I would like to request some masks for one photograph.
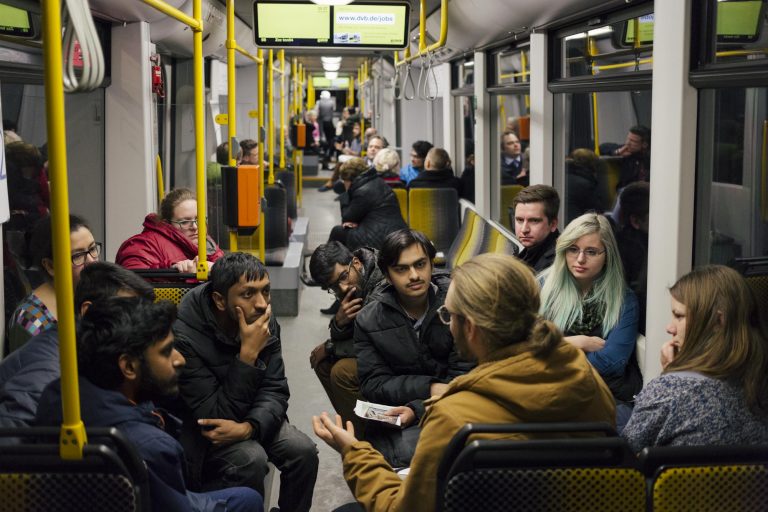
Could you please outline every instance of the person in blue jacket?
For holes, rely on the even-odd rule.
[[[183,474],[184,453],[180,444],[168,433],[178,429],[178,420],[156,407],[152,401],[177,395],[179,373],[185,362],[184,358],[174,347],[174,338],[171,328],[176,316],[176,307],[168,301],[154,303],[135,297],[115,297],[92,305],[81,320],[78,330],[78,361],[81,413],[84,424],[91,427],[115,427],[127,437],[147,465],[152,509],[165,512],[176,511],[263,511],[263,501],[260,494],[249,488],[237,487],[203,493],[194,493],[187,490]],[[45,389],[39,403],[36,423],[42,425],[56,425],[62,422],[61,383],[58,378]]]
[[[642,387],[642,378],[636,358],[635,349],[638,332],[638,302],[636,296],[627,286],[624,280],[621,260],[616,241],[609,221],[602,215],[587,213],[573,220],[557,239],[554,264],[540,274],[543,281],[541,296],[541,315],[553,322],[563,331],[566,341],[581,349],[612,391],[617,405],[617,430],[621,431],[631,414],[635,396]]]
[[[410,154],[411,162],[401,168],[399,175],[401,180],[407,185],[411,182],[410,181],[417,177],[419,173],[423,171],[425,166],[425,161],[427,154],[433,147],[431,143],[427,141],[420,140],[413,143]]]

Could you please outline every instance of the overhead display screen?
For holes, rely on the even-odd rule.
[[[319,5],[305,1],[255,0],[254,5],[254,36],[256,45],[264,47],[308,47],[400,49],[406,47],[410,5],[406,2],[358,2],[345,6]]]
[[[761,12],[764,4],[762,0],[748,0],[744,1],[722,1],[717,4],[716,32],[718,42],[746,43],[755,42],[759,38],[760,28],[759,24],[762,20]]]
[[[0,35],[20,37],[32,37],[33,31],[29,13],[25,10],[0,3]]]

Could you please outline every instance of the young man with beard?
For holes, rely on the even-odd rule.
[[[240,486],[250,487],[262,493],[269,460],[281,471],[280,511],[285,512],[309,511],[319,463],[316,446],[305,434],[288,423],[287,413],[289,392],[281,350],[280,327],[271,313],[270,280],[265,266],[252,255],[245,253],[230,253],[221,258],[211,270],[208,282],[187,293],[181,303],[174,329],[179,350],[188,361],[180,376],[180,393],[193,418],[185,423],[184,441],[195,477],[200,477],[204,489]]]
[[[375,287],[384,279],[377,265],[378,250],[366,247],[362,247],[352,252],[339,242],[330,242],[319,246],[312,255],[309,266],[312,279],[340,302],[340,306],[329,326],[330,332],[330,339],[314,348],[310,356],[310,364],[324,388],[335,410],[346,421],[353,421],[358,432],[362,435],[364,423],[353,413],[356,402],[360,397],[353,340],[355,319],[363,306],[367,303]]]
[[[444,304],[439,311],[440,320],[449,328],[463,357],[476,359],[479,365],[467,374],[455,378],[437,399],[432,400],[421,423],[422,430],[407,479],[402,480],[369,443],[358,441],[350,424],[344,429],[338,416],[335,423],[325,413],[312,419],[315,433],[342,455],[344,476],[357,501],[367,512],[435,510],[438,468],[450,440],[467,423],[509,423],[601,421],[613,423],[615,419],[614,404],[611,392],[580,350],[565,342],[557,327],[539,316],[539,287],[530,269],[513,257],[501,254],[482,254],[457,267]],[[520,438],[537,437],[533,434],[519,434]]]
[[[136,297],[116,297],[91,305],[81,321],[78,330],[78,363],[82,422],[91,427],[115,426],[128,438],[146,463],[149,474],[150,494],[153,510],[172,511],[233,511],[262,510],[262,497],[252,489],[236,488],[206,493],[187,492],[183,474],[184,455],[181,446],[167,431],[178,428],[178,420],[154,408],[153,400],[174,396],[178,391],[178,372],[186,361],[174,347],[174,339],[171,329],[175,316],[175,306],[168,302],[153,303]],[[40,400],[37,424],[58,425],[62,420],[60,379],[47,386]]]
[[[443,393],[452,379],[469,371],[474,364],[459,359],[450,331],[439,319],[436,311],[443,305],[450,282],[450,276],[444,272],[433,272],[432,260],[436,249],[423,233],[406,228],[392,233],[386,238],[379,253],[378,265],[387,283],[376,290],[369,304],[364,307],[355,320],[354,339],[361,393],[367,401],[395,407],[390,414],[400,416],[402,430],[391,429],[376,422],[367,422],[366,437],[387,459],[394,468],[408,466],[419,435],[418,423],[424,412],[424,400]]]

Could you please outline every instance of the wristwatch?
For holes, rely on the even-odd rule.
[[[334,344],[332,340],[327,340],[324,345],[326,356],[335,356],[335,348]]]

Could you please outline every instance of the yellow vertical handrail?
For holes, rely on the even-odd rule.
[[[349,78],[348,83],[347,106],[348,107],[353,107],[354,105],[354,82],[355,84],[354,76],[349,75]]]
[[[263,200],[265,196],[264,189],[264,142],[261,137],[264,132],[264,58],[263,51],[260,47],[257,51],[257,56],[260,60],[257,64],[258,75],[257,92],[257,96],[259,104],[258,111],[258,134],[259,138],[258,151],[259,162],[258,166],[259,172],[259,186],[261,191],[260,200]],[[258,231],[258,243],[259,259],[265,263],[265,233],[266,225],[264,208],[261,208],[260,219],[260,225]]]
[[[161,159],[159,153],[156,157],[156,180],[158,199],[158,209],[163,200],[165,195],[163,169]]]
[[[280,82],[280,160],[279,165],[281,169],[285,169],[286,166],[285,139],[286,128],[285,123],[285,94],[286,96],[285,87],[285,52],[281,49],[279,52],[280,67],[281,71]]]
[[[600,156],[599,145],[599,128],[598,109],[597,92],[592,92],[592,110],[593,124],[594,146],[594,151],[596,155]],[[588,36],[587,41],[587,47],[588,55],[591,57],[597,54],[597,50],[595,40],[591,37]],[[595,71],[593,66],[591,73],[594,75]]]
[[[203,281],[208,279],[207,248],[207,230],[206,215],[207,197],[205,155],[204,78],[202,40],[203,36],[202,31],[203,27],[202,18],[202,0],[193,0],[193,18],[199,22],[199,28],[193,28],[193,51],[194,93],[195,97],[194,104],[196,172],[196,186],[198,225],[198,254],[197,279]]]
[[[421,54],[427,48],[426,41],[426,12],[427,8],[426,4],[426,0],[420,0],[419,28],[419,53]]]
[[[314,108],[316,101],[315,94],[315,90],[313,80],[311,75],[308,75],[307,78],[307,110],[310,110]]]
[[[268,112],[269,116],[268,121],[268,132],[267,137],[269,165],[269,185],[274,184],[274,141],[275,137],[274,126],[274,70],[273,66],[274,62],[274,53],[273,49],[269,49],[268,58],[269,59],[267,92],[268,96]]]
[[[398,60],[397,51],[395,57],[395,65],[397,66],[405,64],[436,50],[443,47],[447,41],[448,25],[448,0],[441,0],[440,35],[437,41],[431,45],[426,46],[425,42],[426,22],[426,0],[420,0],[420,26],[419,51],[411,56],[409,47],[406,48],[403,60]]]
[[[49,152],[49,169],[51,180],[51,207],[53,250],[60,356],[63,420],[60,433],[60,456],[64,459],[82,459],[82,449],[87,440],[85,428],[80,415],[80,407],[76,347],[69,213],[67,171],[66,134],[64,95],[63,89],[61,8],[59,0],[43,1],[43,33],[44,77],[47,137]]]
[[[228,98],[227,102],[228,140],[228,162],[230,166],[236,166],[236,151],[233,144],[236,139],[236,78],[235,53],[237,46],[235,38],[235,19],[234,0],[226,0],[227,32],[226,46],[227,50],[227,80]],[[236,229],[230,229],[228,233],[229,237],[229,250],[235,252],[238,250],[238,238]]]

